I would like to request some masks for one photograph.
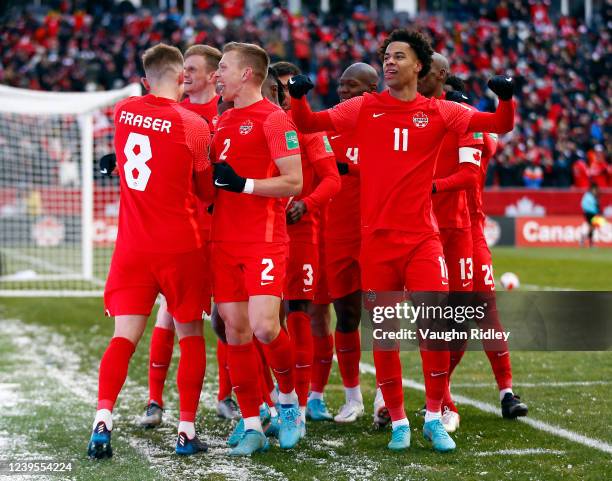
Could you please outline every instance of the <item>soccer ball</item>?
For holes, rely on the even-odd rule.
[[[504,289],[509,291],[520,287],[520,282],[517,275],[511,272],[507,272],[501,275],[500,282]]]

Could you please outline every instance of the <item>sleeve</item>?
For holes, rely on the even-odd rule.
[[[326,135],[320,133],[306,136],[306,144],[304,148],[306,151],[319,182],[311,194],[301,200],[305,203],[308,212],[318,210],[332,199],[340,189],[341,185],[339,173],[337,168],[334,154]]]
[[[471,118],[467,130],[471,131],[491,132],[501,134],[509,132],[514,128],[515,105],[513,100],[504,101],[500,100],[499,105],[495,113],[475,112]]]
[[[461,163],[456,172],[446,177],[434,180],[435,189],[435,193],[467,190],[475,187],[479,179],[480,167],[472,163]]]
[[[338,104],[333,108],[319,112],[312,112],[305,96],[300,99],[291,98],[291,108],[293,117],[299,129],[302,133],[307,133],[328,130],[334,130],[340,132],[354,129],[357,124],[359,114],[364,98],[363,96],[356,97]]]
[[[475,111],[464,105],[455,102],[443,100],[438,100],[437,106],[440,114],[447,129],[462,135],[466,133],[471,119],[475,112]]]
[[[293,155],[300,154],[300,147],[298,139],[297,129],[291,118],[283,110],[276,110],[268,116],[264,122],[264,127],[263,127],[271,157],[274,160]]]

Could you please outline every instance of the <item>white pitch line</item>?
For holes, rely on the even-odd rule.
[[[520,456],[529,455],[535,455],[548,454],[561,455],[565,454],[565,451],[548,449],[540,448],[531,448],[529,449],[512,449],[491,451],[475,452],[473,454],[480,457],[487,456],[510,455]]]
[[[527,383],[523,382],[517,383],[513,382],[513,387],[527,387],[531,388],[538,387],[562,387],[583,386],[606,385],[612,384],[612,381],[568,381],[566,382],[549,382]],[[489,383],[452,383],[452,388],[490,388],[496,384],[491,382]]]
[[[548,433],[583,445],[612,455],[612,445],[604,441],[579,434],[561,427],[550,424],[528,417],[521,417],[516,419],[534,428]],[[476,400],[465,396],[453,394],[453,397],[457,402],[474,407],[480,410],[500,417],[501,415],[499,406],[494,405]],[[425,392],[425,385],[410,379],[402,378],[402,386]],[[360,368],[361,372],[375,375],[375,367],[366,363],[360,363]]]

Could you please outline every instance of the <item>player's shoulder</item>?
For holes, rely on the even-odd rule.
[[[173,109],[181,118],[184,123],[192,123],[201,125],[205,125],[208,129],[208,125],[207,121],[195,112],[187,108],[181,103],[171,104]]]
[[[131,96],[118,101],[115,105],[115,113],[119,111],[119,110],[128,106],[142,102],[143,97],[141,96]]]

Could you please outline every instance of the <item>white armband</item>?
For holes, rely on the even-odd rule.
[[[243,191],[243,193],[250,194],[252,194],[254,190],[254,179],[248,178],[247,177],[246,182]]]
[[[472,163],[480,167],[480,162],[482,154],[480,150],[472,147],[459,147],[459,163]]]

